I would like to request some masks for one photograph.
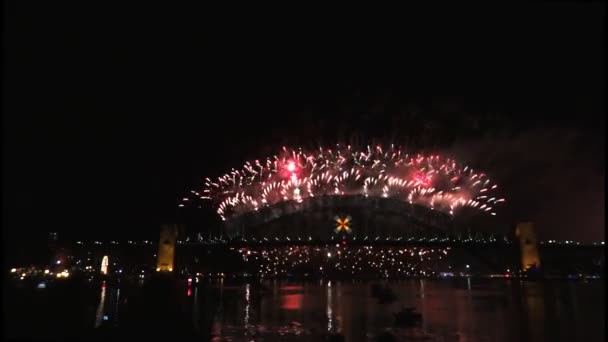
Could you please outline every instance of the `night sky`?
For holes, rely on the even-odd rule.
[[[312,21],[246,22],[236,19],[211,22],[209,16],[188,8],[123,8],[26,5],[15,1],[5,7],[3,90],[3,217],[4,241],[14,247],[26,239],[44,237],[48,231],[58,231],[60,236],[79,238],[157,238],[160,223],[178,221],[176,201],[193,186],[199,186],[203,176],[218,176],[246,160],[276,154],[282,145],[312,146],[342,142],[400,144],[416,150],[449,154],[497,179],[508,201],[500,216],[508,223],[532,219],[544,239],[600,240],[604,238],[604,133],[604,5],[578,6],[521,7],[514,9],[448,9],[404,12],[398,22],[387,20],[379,27],[370,18],[324,29]],[[203,213],[201,227],[210,224]]]

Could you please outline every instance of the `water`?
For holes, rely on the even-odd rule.
[[[525,282],[517,280],[466,279],[414,280],[383,283],[391,288],[398,298],[393,303],[380,303],[371,293],[371,282],[325,281],[290,283],[279,281],[231,284],[222,280],[198,283],[188,287],[184,281],[159,284],[137,282],[103,287],[95,283],[50,284],[45,288],[36,288],[35,284],[18,288],[10,283],[5,294],[5,336],[16,338],[99,338],[124,339],[153,337],[166,332],[183,339],[223,341],[319,341],[331,334],[340,334],[348,341],[376,341],[387,332],[399,340],[450,341],[604,341],[604,281],[577,282],[569,281]],[[405,307],[415,307],[422,315],[422,323],[409,327],[395,327],[394,313]]]

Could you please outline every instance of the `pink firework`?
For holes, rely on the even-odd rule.
[[[494,205],[506,201],[495,193],[498,187],[483,173],[475,173],[473,169],[461,165],[454,160],[436,155],[427,156],[420,154],[411,155],[396,147],[385,148],[378,146],[360,151],[349,146],[344,148],[338,145],[333,149],[321,149],[310,151],[283,148],[280,154],[261,161],[246,162],[241,169],[235,169],[215,179],[205,178],[203,190],[191,190],[190,196],[183,198],[179,206],[191,205],[200,200],[210,200],[215,207],[218,215],[224,220],[230,217],[287,201],[301,202],[309,198],[321,196],[345,196],[356,195],[392,198],[442,211],[454,215],[457,210],[464,207],[476,208],[484,213],[495,215]]]

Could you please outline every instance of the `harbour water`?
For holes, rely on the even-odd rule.
[[[181,339],[224,341],[320,341],[339,334],[346,341],[377,341],[390,336],[397,340],[452,341],[603,341],[605,336],[604,281],[528,281],[501,279],[454,279],[415,279],[402,281],[368,282],[321,280],[307,282],[267,281],[236,282],[223,279],[194,281],[190,286],[186,281],[172,280],[159,284],[146,280],[104,284],[96,282],[57,282],[40,289],[34,284],[9,282],[5,287],[4,300],[5,338],[45,338],[110,339],[115,340],[152,337],[167,333]],[[406,326],[395,325],[395,314],[405,307],[412,307],[423,317],[419,323]],[[396,299],[383,301],[372,294],[373,284],[389,287]]]

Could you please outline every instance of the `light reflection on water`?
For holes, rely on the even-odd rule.
[[[328,332],[332,332],[333,328],[332,324],[333,324],[332,302],[332,296],[331,298],[332,293],[331,288],[331,282],[330,280],[327,284],[327,298],[326,303],[327,301],[326,310],[328,324],[327,325],[327,330]]]
[[[248,329],[249,327],[250,304],[250,285],[248,282],[245,286],[245,298],[246,302],[245,315],[245,321],[244,319],[245,328]]]
[[[95,328],[97,328],[101,326],[102,322],[102,318],[104,315],[105,296],[106,288],[107,287],[103,286],[101,288],[101,294],[95,317]]]
[[[332,281],[294,285],[274,281],[263,283],[270,291],[259,291],[259,284],[254,283],[228,287],[218,283],[217,287],[222,296],[213,325],[212,337],[213,341],[288,340],[320,340],[329,333],[341,333],[347,341],[375,341],[381,333],[388,331],[399,339],[423,339],[429,341],[534,341],[603,340],[603,284],[590,284],[562,282],[542,283],[511,281],[488,281],[468,278],[459,280],[416,280],[387,283],[399,298],[394,303],[380,304],[370,293],[370,283],[360,283]],[[402,328],[394,326],[394,314],[404,307],[415,307],[423,316],[422,325]],[[547,314],[551,308],[568,305],[568,314]],[[573,305],[586,308],[572,313]],[[578,316],[574,321],[572,315]]]
[[[120,295],[120,288],[116,288],[116,296],[114,310],[114,326],[118,326],[119,322],[119,313]]]
[[[120,326],[120,321],[121,293],[121,289],[118,287],[114,287],[106,286],[105,283],[100,286],[100,294],[95,314],[94,328],[100,328],[105,326],[104,321],[112,321],[112,326],[116,327]]]
[[[73,337],[105,336],[108,340],[133,338],[138,341],[144,333],[152,339],[163,331],[173,334],[183,333],[183,340],[195,337],[199,340],[232,341],[320,341],[331,333],[341,333],[346,341],[376,341],[381,334],[388,330],[399,340],[456,341],[604,341],[604,281],[583,282],[565,281],[529,282],[517,280],[465,279],[435,280],[428,279],[381,283],[391,288],[397,297],[395,302],[382,304],[373,296],[370,282],[322,281],[300,283],[273,281],[232,284],[228,281],[204,281],[189,287],[185,281],[171,281],[160,287],[150,282],[138,287],[138,282],[107,285],[86,283],[54,284],[41,292],[33,283],[30,290],[24,287],[13,289],[5,298],[10,336],[19,337],[33,336],[40,338],[54,334],[58,338],[69,333]],[[394,313],[404,307],[415,307],[422,315],[422,323],[418,326],[402,328],[396,327]]]

